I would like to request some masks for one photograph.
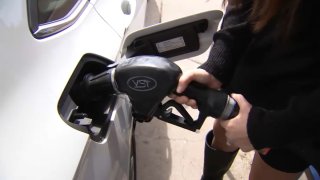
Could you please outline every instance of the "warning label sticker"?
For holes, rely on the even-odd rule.
[[[182,36],[168,40],[157,43],[156,44],[157,49],[159,53],[160,53],[176,49],[183,47],[187,46],[186,45],[184,40]]]

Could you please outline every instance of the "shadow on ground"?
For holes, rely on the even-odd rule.
[[[171,148],[169,139],[167,131],[167,125],[159,120],[155,118],[151,122],[141,123],[137,123],[135,134],[136,136],[136,141],[137,177],[138,180],[167,180],[170,178],[172,166],[172,161]]]

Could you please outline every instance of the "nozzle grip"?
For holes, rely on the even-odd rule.
[[[192,99],[196,100],[199,111],[199,117],[205,118],[208,116],[221,119],[224,120],[230,119],[234,117],[238,114],[239,110],[239,106],[237,104],[235,100],[226,93],[220,90],[217,90],[209,88],[199,83],[192,81],[186,89],[182,94]]]

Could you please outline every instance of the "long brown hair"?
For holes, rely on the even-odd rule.
[[[301,0],[253,0],[253,3],[250,15],[248,20],[252,23],[253,27],[253,31],[257,32],[264,28],[270,20],[274,17],[278,15],[282,15],[278,17],[280,17],[281,18],[279,23],[283,25],[285,29],[289,29],[293,26],[295,15]],[[223,2],[224,6],[227,2],[238,7],[240,7],[242,3],[245,0],[223,0]],[[287,33],[289,32],[285,32],[283,33]]]

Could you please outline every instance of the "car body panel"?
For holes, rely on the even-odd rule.
[[[130,159],[131,143],[131,138],[133,131],[133,120],[131,114],[131,105],[127,96],[123,95],[118,95],[116,102],[116,106],[113,110],[107,134],[103,143],[99,143],[89,140],[87,146],[76,173],[74,179],[84,180],[91,179],[99,179],[103,180],[108,179],[112,179],[116,180],[121,179],[125,180],[129,179],[130,164],[128,159]],[[101,156],[97,156],[98,153]]]
[[[94,4],[94,6],[97,11],[105,21],[112,25],[113,28],[122,36],[124,35],[124,31],[129,28],[135,30],[141,29],[144,28],[145,24],[145,17],[147,6],[147,0],[119,0],[115,2],[116,1],[108,0],[97,0]],[[126,11],[128,11],[131,13],[126,13]],[[118,18],[113,18],[116,16]],[[129,9],[130,10],[125,10],[125,9]]]
[[[131,23],[135,13],[133,10],[135,10],[137,5],[135,0],[116,0],[118,1],[110,0],[98,0],[94,5],[94,6],[96,10],[99,14],[108,24],[113,24],[112,28],[117,32],[118,36],[123,37],[125,30],[129,25]],[[125,14],[124,9],[122,8],[128,7],[127,10],[129,7],[129,14]],[[127,4],[126,6],[122,4]],[[116,17],[118,18],[113,18]]]
[[[15,1],[5,0],[0,2],[0,27],[1,38],[0,47],[0,73],[2,77],[1,82],[0,105],[1,112],[0,117],[2,124],[0,128],[0,141],[3,145],[0,149],[0,179],[72,179],[77,169],[88,139],[88,135],[67,126],[60,117],[57,111],[57,104],[63,90],[73,70],[83,55],[89,52],[102,55],[111,59],[116,58],[122,39],[111,29],[94,9],[89,5],[80,18],[69,28],[48,38],[37,40],[31,34],[28,27],[26,1]]]

